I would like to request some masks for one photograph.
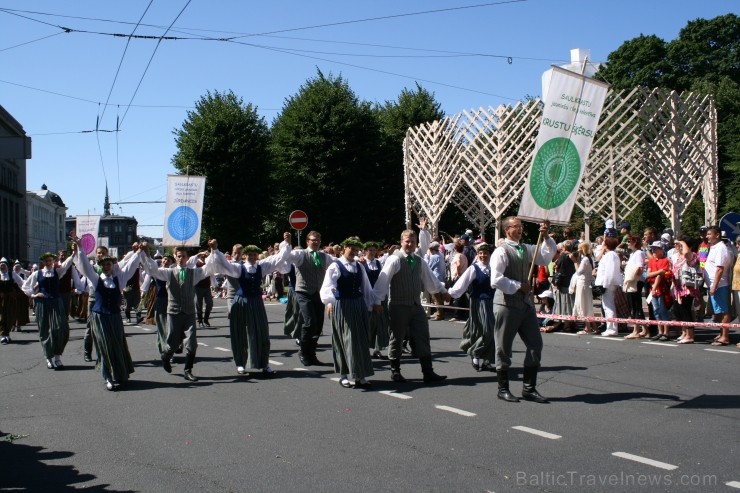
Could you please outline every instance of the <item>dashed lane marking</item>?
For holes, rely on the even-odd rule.
[[[625,340],[624,338],[620,337],[612,336],[608,337],[598,335],[600,336],[595,336],[594,339],[603,340],[608,340],[620,342],[624,342]]]
[[[707,351],[724,353],[731,354],[740,354],[740,352],[736,351],[727,350],[715,349],[706,348],[703,350]]]
[[[727,482],[726,485],[735,488],[740,489],[740,481],[729,481],[731,482]]]
[[[272,360],[268,360],[268,364],[269,363],[276,366],[280,366],[284,365],[284,363]]]
[[[224,348],[220,347],[214,347],[214,349],[225,352],[231,352],[231,350],[229,349]]]
[[[208,345],[204,343],[199,342],[197,343],[199,346],[208,347]]]
[[[144,327],[139,327],[141,330],[149,332],[150,331],[152,331],[152,329]]]
[[[558,335],[571,336],[577,336],[580,335],[575,333],[559,332],[553,332],[552,334]]]
[[[442,405],[435,405],[435,408],[446,411],[450,412],[463,416],[468,417],[472,417],[476,416],[476,414],[460,409],[448,406]]]
[[[678,347],[678,345],[677,344],[673,344],[662,342],[642,342],[642,344],[651,345],[656,345],[670,347]]]
[[[407,395],[402,393],[399,393],[393,390],[383,390],[378,393],[404,400],[412,399],[412,396]]]
[[[517,430],[535,435],[549,439],[554,440],[562,438],[562,436],[550,433],[532,428],[524,426],[513,426],[512,428]]]
[[[611,455],[618,457],[652,466],[655,467],[667,470],[674,470],[678,468],[678,466],[635,455],[629,453],[623,452],[615,452]]]

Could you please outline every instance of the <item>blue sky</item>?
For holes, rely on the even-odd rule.
[[[541,73],[552,64],[568,63],[571,48],[590,49],[593,62],[603,62],[620,44],[641,34],[654,34],[668,41],[676,38],[688,21],[731,13],[733,2],[727,0],[517,1],[287,1],[259,2],[243,0],[130,0],[124,2],[0,0],[0,102],[33,138],[33,159],[28,161],[27,189],[39,189],[43,183],[64,198],[69,215],[101,213],[106,180],[112,201],[164,201],[166,194],[166,175],[176,172],[170,163],[176,150],[172,131],[180,127],[196,101],[209,90],[232,91],[256,107],[270,125],[284,104],[317,70],[343,76],[360,99],[379,103],[395,99],[404,87],[413,88],[417,82],[434,93],[446,114],[453,115],[465,109],[496,106],[541,94]],[[113,213],[137,217],[140,234],[161,238],[164,204],[115,204]],[[146,37],[132,40],[114,34],[132,34]],[[165,34],[179,40],[155,40]]]

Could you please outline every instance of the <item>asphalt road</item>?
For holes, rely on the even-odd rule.
[[[378,492],[419,491],[460,492],[549,491],[736,491],[740,486],[740,349],[709,347],[710,332],[698,335],[704,343],[689,346],[555,333],[546,335],[538,389],[551,400],[551,404],[507,403],[496,399],[495,374],[475,371],[458,347],[462,323],[430,322],[436,372],[450,376],[442,385],[423,385],[418,361],[408,356],[401,366],[409,384],[391,383],[387,361],[376,361],[372,391],[340,388],[331,366],[302,368],[295,343],[282,335],[283,304],[267,304],[272,340],[271,360],[279,376],[265,380],[256,375],[238,376],[232,361],[224,300],[217,300],[211,328],[198,330],[199,347],[194,373],[201,379],[193,384],[182,379],[182,357],[169,375],[160,367],[153,326],[127,325],[128,343],[137,368],[127,387],[115,392],[106,391],[99,373],[82,360],[82,324],[72,323],[71,339],[64,354],[65,370],[47,370],[34,326],[13,335],[13,344],[0,347],[0,490],[31,491],[219,491]],[[522,344],[516,341],[512,390],[521,393]],[[320,341],[319,359],[331,362],[329,322]]]

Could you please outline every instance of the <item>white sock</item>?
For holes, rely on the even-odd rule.
[[[472,363],[477,365],[478,363],[479,365],[479,359],[477,358],[472,358]]]

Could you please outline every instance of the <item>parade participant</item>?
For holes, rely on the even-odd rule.
[[[15,293],[15,289],[23,286],[23,281],[18,274],[10,270],[9,263],[4,256],[0,261],[0,344],[6,345],[12,341],[10,337],[10,331],[15,325],[18,311],[16,306],[17,300]]]
[[[369,343],[372,359],[388,359],[382,354],[382,350],[388,347],[389,342],[388,313],[388,305],[387,298],[380,301],[382,312],[376,313],[373,309],[370,313],[370,334]],[[369,241],[364,244],[364,257],[361,262],[370,283],[374,287],[382,268],[382,264],[376,257],[381,245],[377,242]]]
[[[141,276],[137,265],[137,269],[129,278],[123,289],[124,298],[126,302],[125,312],[126,322],[131,324],[131,313],[133,309],[135,319],[135,323],[138,324],[141,322],[141,311],[139,310],[139,306],[141,299]]]
[[[210,327],[209,319],[213,306],[213,296],[211,290],[212,276],[208,276],[195,285],[196,301],[196,307],[197,323],[200,328]],[[198,255],[197,267],[202,267],[205,263],[203,259],[208,255],[208,252],[200,252]]]
[[[307,249],[290,252],[286,262],[296,266],[296,279],[295,294],[298,302],[302,323],[300,335],[300,346],[299,357],[302,364],[306,366],[324,366],[317,358],[316,351],[324,320],[324,306],[321,300],[319,292],[328,266],[334,259],[334,257],[320,250],[321,240],[321,234],[316,231],[310,231],[307,235]]]
[[[95,302],[95,286],[91,283],[89,283],[88,300],[88,307],[87,311],[88,315],[88,319],[86,325],[86,329],[83,338],[83,360],[86,362],[92,362],[93,337],[92,326],[90,320],[90,315]],[[103,246],[97,246],[95,254],[95,271],[99,274],[103,271],[99,266],[100,259],[108,256],[108,248]],[[114,265],[114,269],[119,268]]]
[[[366,378],[374,374],[369,352],[369,312],[376,303],[373,289],[363,267],[356,261],[356,256],[363,245],[359,240],[347,239],[342,244],[342,255],[328,267],[320,292],[322,302],[326,305],[327,313],[331,320],[334,369],[340,375],[339,382],[342,387],[351,388],[349,377],[354,381],[355,388],[370,388],[370,383]]]
[[[167,337],[167,304],[168,298],[166,281],[155,278],[148,274],[152,280],[156,291],[154,299],[153,314],[154,323],[157,330],[157,347],[161,359],[165,352]],[[176,262],[174,256],[168,254],[163,256],[161,260],[161,267],[167,269],[171,268]],[[173,358],[171,358],[169,363],[173,363]]]
[[[130,278],[138,275],[141,254],[139,249],[125,266],[114,271],[115,257],[105,256],[97,261],[102,273],[97,273],[95,268],[90,264],[81,246],[80,239],[72,235],[72,239],[77,243],[76,265],[94,286],[95,294],[95,302],[89,315],[98,357],[97,365],[105,382],[107,390],[112,391],[115,387],[128,381],[130,374],[135,371],[126,340],[121,313],[122,289]]]
[[[264,375],[272,377],[275,373],[269,364],[270,343],[268,322],[262,295],[261,283],[266,276],[282,263],[291,249],[291,234],[286,232],[278,253],[258,261],[261,249],[254,245],[248,245],[242,250],[248,256],[242,265],[229,263],[221,252],[215,249],[211,254],[219,272],[235,280],[239,286],[236,290],[229,315],[231,347],[238,374],[246,374],[246,368],[261,369]]]
[[[232,303],[233,305],[234,295],[239,286],[236,279],[227,277],[225,282],[226,286],[227,314],[230,314]],[[232,245],[232,252],[230,262],[233,264],[242,264],[244,261],[243,245],[239,244]]]
[[[69,339],[69,326],[63,303],[59,290],[60,278],[64,276],[73,263],[73,256],[68,257],[60,266],[55,267],[56,256],[49,251],[40,256],[41,268],[33,272],[23,284],[23,290],[26,295],[34,300],[36,320],[39,331],[39,338],[46,361],[47,369],[63,368],[61,356]]]
[[[284,318],[284,334],[294,340],[299,347],[300,345],[300,336],[303,324],[300,313],[300,309],[295,292],[296,277],[294,265],[290,265],[289,271],[285,274],[288,281],[286,307]]]
[[[494,336],[494,328],[495,322],[493,303],[494,291],[491,286],[490,257],[490,246],[486,243],[482,243],[477,246],[477,255],[475,261],[463,274],[449,291],[449,295],[453,298],[458,297],[460,293],[466,292],[471,285],[472,289],[470,296],[470,313],[464,328],[460,348],[470,356],[472,367],[477,371],[495,371],[495,367],[491,365],[495,355]]]
[[[16,286],[13,291],[15,300],[16,313],[13,320],[15,321],[15,330],[22,333],[22,326],[30,323],[30,300],[23,291],[21,287]],[[24,282],[31,273],[31,271],[24,269],[19,261],[16,260],[13,266],[13,272],[19,276]]]
[[[428,263],[436,278],[443,283],[446,281],[446,266],[444,256],[439,252],[440,244],[436,241],[429,244],[428,252],[424,256],[424,261]],[[425,292],[424,296],[427,303],[432,303],[436,306],[435,310],[436,312],[433,320],[439,321],[444,319],[443,308],[441,308],[443,301],[440,293],[431,294]],[[431,307],[429,313],[431,317]]]
[[[62,300],[66,317],[69,318],[71,307],[71,296],[73,289],[74,282],[73,277],[73,273],[75,273],[75,269],[68,269],[64,275],[59,278],[59,293]],[[55,265],[58,267],[66,260],[68,255],[66,250],[59,250],[57,253],[57,261]]]
[[[707,232],[707,239],[710,247],[704,266],[704,280],[709,296],[708,304],[712,309],[715,323],[729,324],[731,320],[730,309],[730,287],[729,278],[732,271],[732,257],[727,247],[721,240],[721,232],[718,226],[709,226]],[[721,327],[719,336],[711,344],[715,346],[729,346],[729,327]]]
[[[541,224],[539,231],[545,239],[538,250],[537,245],[522,244],[521,240],[523,232],[521,219],[512,215],[502,221],[506,239],[493,252],[491,263],[491,285],[496,291],[493,302],[495,319],[494,334],[495,346],[495,362],[498,384],[498,398],[510,402],[520,401],[509,391],[509,375],[514,337],[518,334],[526,346],[522,397],[527,400],[543,403],[548,401],[535,389],[543,344],[532,298],[530,294],[532,288],[528,280],[530,266],[533,261],[539,265],[548,265],[557,248],[555,241],[548,236],[549,224],[548,220]]]
[[[168,374],[172,372],[171,359],[177,347],[182,343],[186,352],[186,358],[183,377],[189,381],[194,382],[198,379],[192,374],[197,348],[197,328],[195,318],[195,284],[204,278],[214,273],[213,263],[210,255],[203,267],[188,267],[189,256],[187,247],[179,246],[175,248],[175,264],[172,268],[158,267],[155,261],[147,255],[142,256],[142,265],[152,277],[166,282],[166,287],[168,295],[167,314],[167,337],[165,349],[161,357],[163,367]],[[217,249],[217,240],[210,240],[209,244],[212,252]],[[148,254],[148,246],[144,249]]]
[[[429,340],[429,323],[420,301],[421,291],[425,290],[430,293],[442,293],[448,303],[451,299],[444,286],[434,275],[428,265],[417,252],[417,236],[413,230],[404,230],[401,234],[401,249],[388,257],[374,287],[376,299],[382,300],[389,295],[390,334],[389,355],[393,382],[406,382],[400,371],[401,344],[408,333],[415,343],[415,350],[421,365],[424,383],[432,383],[442,381],[447,377],[439,375],[433,371],[431,350]],[[379,313],[382,309],[381,304],[376,304],[374,310]]]

